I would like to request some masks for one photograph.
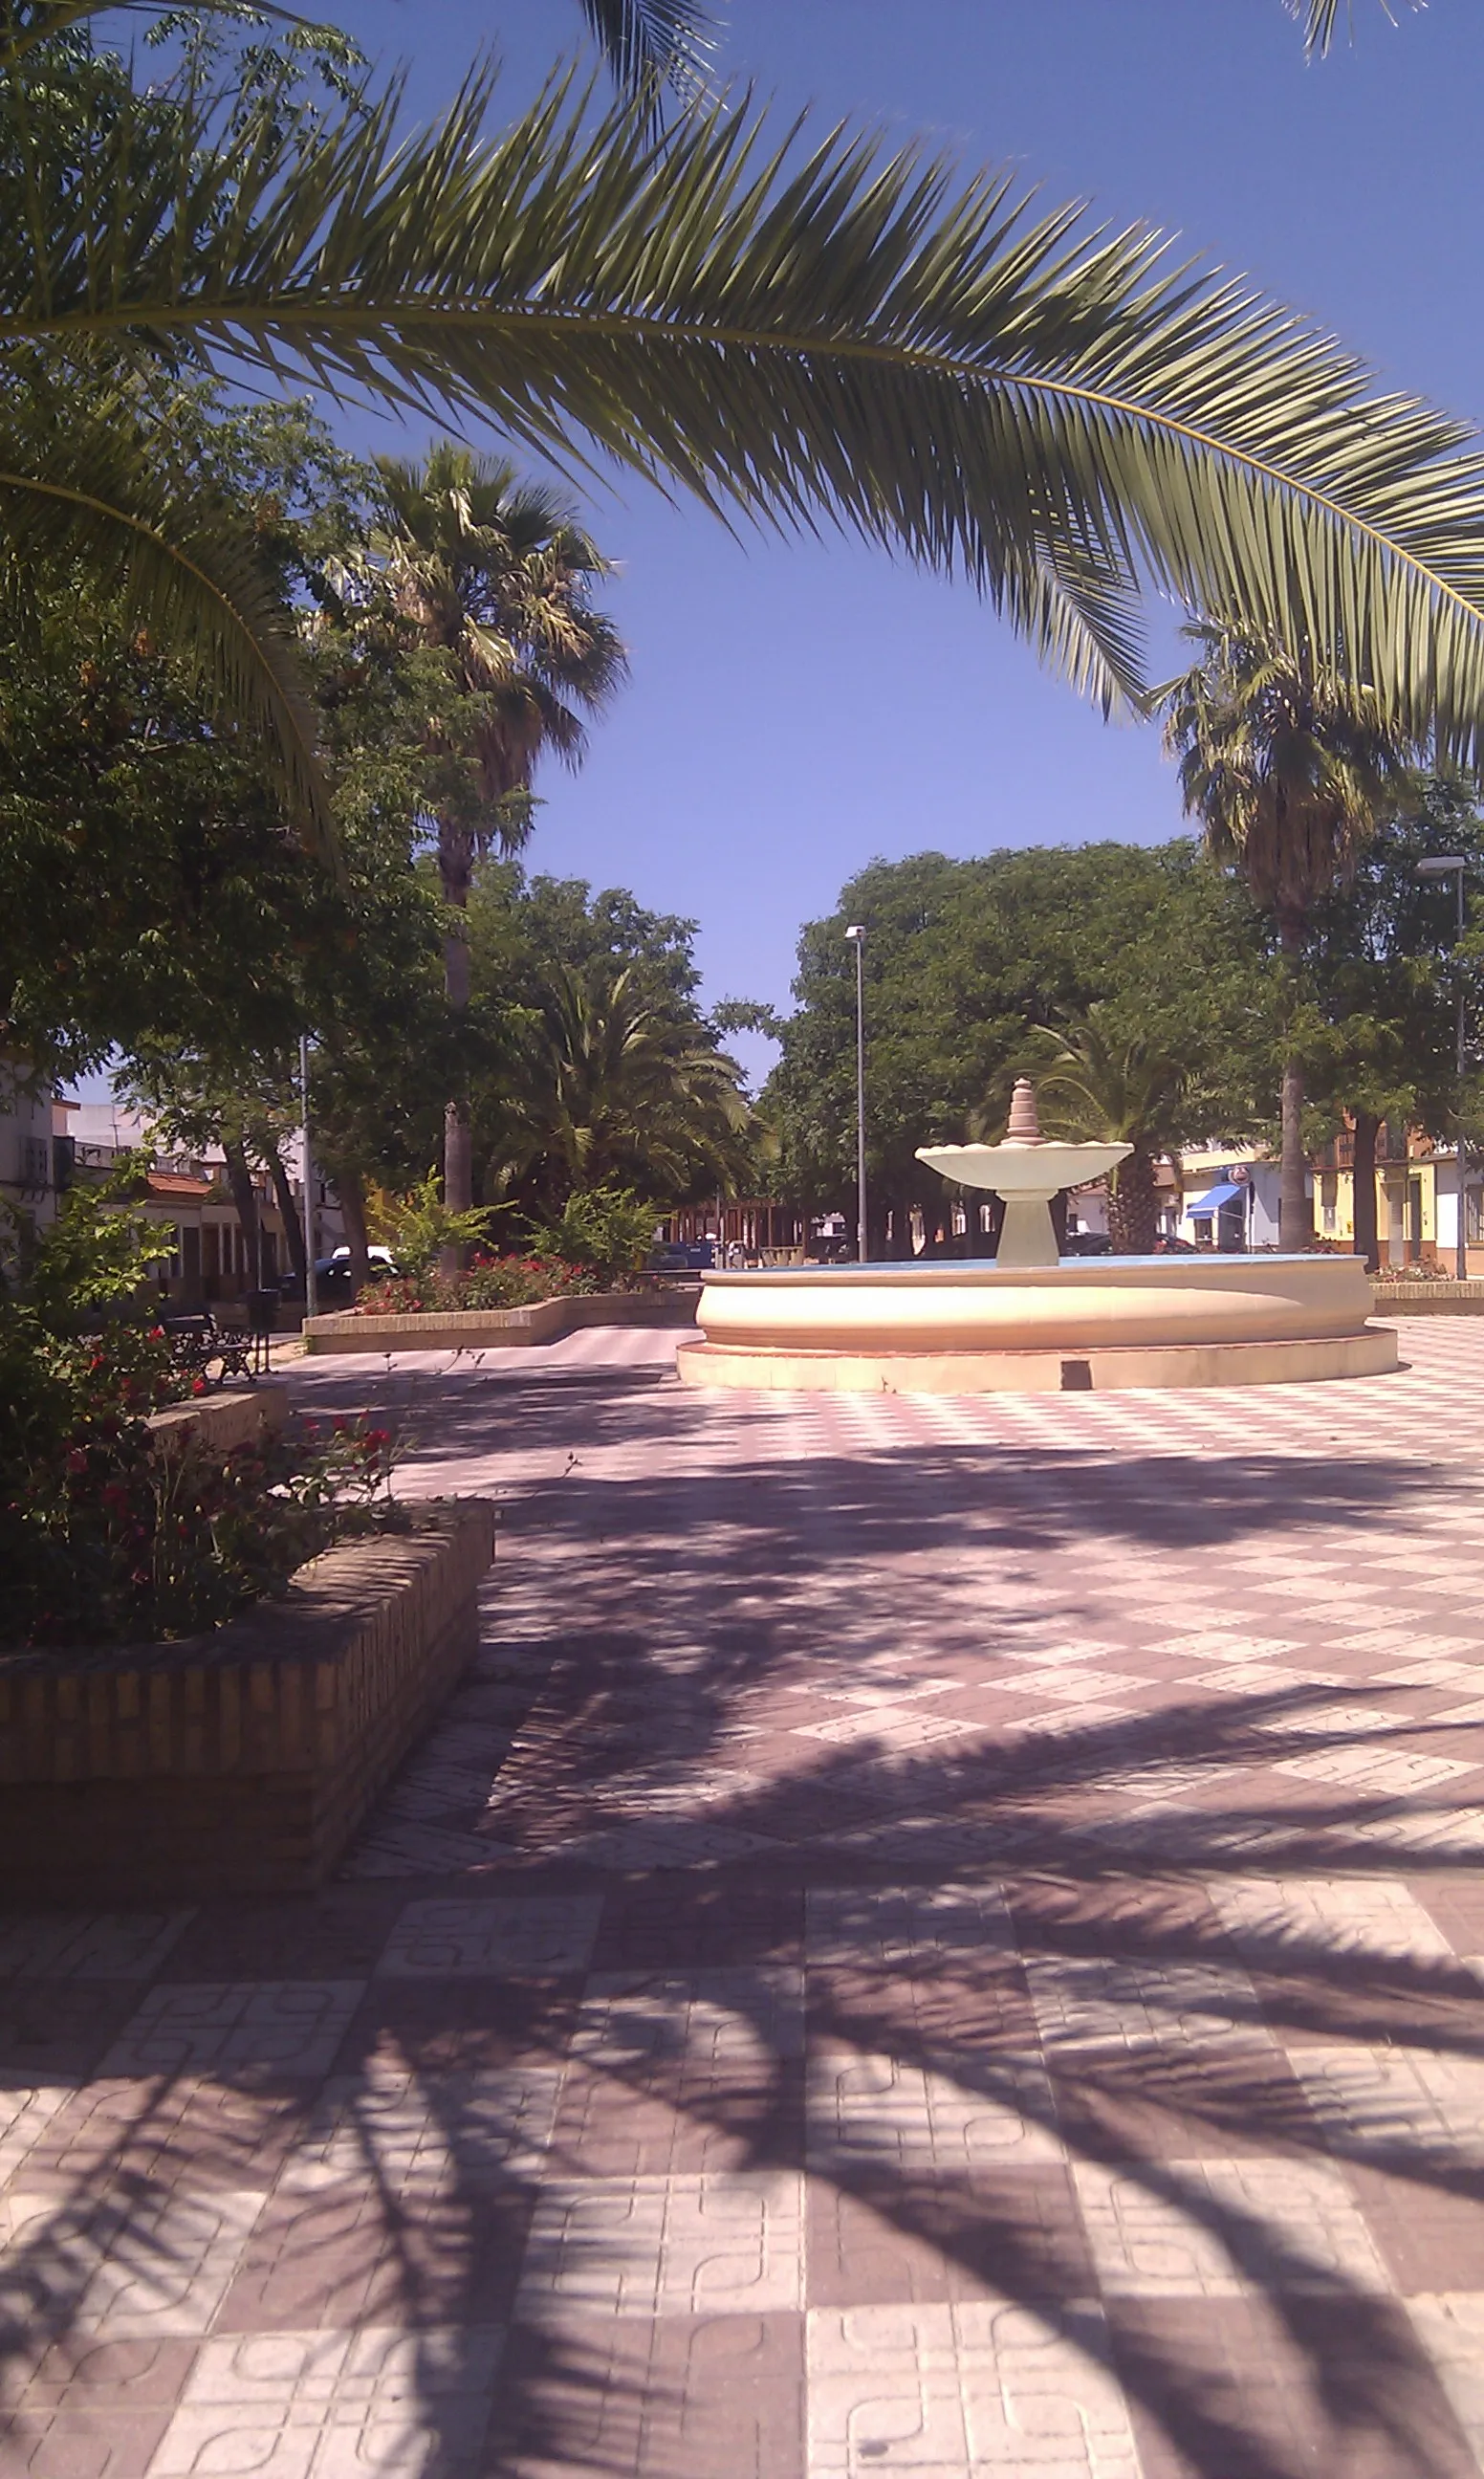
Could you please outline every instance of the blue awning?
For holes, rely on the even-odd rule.
[[[1188,1205],[1185,1210],[1191,1216],[1210,1215],[1238,1199],[1244,1197],[1247,1191],[1241,1184],[1228,1181],[1215,1186],[1203,1196]]]

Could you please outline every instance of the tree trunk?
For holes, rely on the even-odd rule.
[[[1369,1270],[1375,1272],[1379,1267],[1377,1193],[1375,1173],[1378,1120],[1374,1113],[1357,1110],[1354,1114],[1353,1163],[1353,1253],[1362,1256]]]
[[[461,1020],[467,1013],[470,1001],[471,971],[466,916],[473,865],[473,837],[441,821],[438,851],[443,895],[455,916],[447,929],[444,941],[446,1001],[452,1015]],[[444,1202],[451,1212],[468,1212],[473,1205],[472,1128],[467,1095],[455,1095],[445,1105]],[[463,1253],[456,1245],[443,1250],[440,1269],[447,1278],[455,1278],[462,1268]]]
[[[1307,1191],[1302,1120],[1305,1096],[1305,1071],[1302,1060],[1291,1052],[1282,1062],[1279,1247],[1286,1253],[1298,1253],[1311,1246],[1313,1239],[1312,1202]],[[1280,917],[1280,948],[1295,976],[1305,941],[1303,916],[1289,910]]]
[[[370,1284],[371,1276],[366,1222],[364,1189],[359,1171],[345,1168],[333,1174],[349,1253],[352,1287],[357,1290]]]
[[[1158,1197],[1154,1159],[1140,1143],[1110,1175],[1108,1201],[1111,1252],[1120,1255],[1153,1255],[1158,1232]]]
[[[296,1284],[307,1291],[307,1265],[302,1213],[294,1196],[287,1171],[276,1143],[265,1139],[259,1146],[269,1171],[285,1232],[291,1265]]]
[[[247,1263],[249,1288],[261,1289],[261,1252],[256,1190],[241,1138],[223,1136],[222,1146],[229,1188],[243,1233]]]

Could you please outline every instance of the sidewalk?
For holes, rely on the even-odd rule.
[[[506,1511],[479,1667],[383,1802],[338,1884],[316,1903],[230,1903],[171,1916],[0,1918],[5,2402],[4,2479],[174,2479],[246,2471],[287,2479],[1453,2479],[1484,2469],[1484,1505],[1478,1423],[1484,1324],[1427,1317],[1404,1325],[1404,1375],[1345,1385],[1218,1394],[980,1398],[697,1396],[672,1383],[673,1334],[597,1333],[452,1369],[315,1360],[289,1372],[298,1395],[327,1409],[391,1405],[412,1433],[402,1488],[498,1493]]]

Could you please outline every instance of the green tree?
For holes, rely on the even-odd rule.
[[[612,624],[590,602],[593,584],[612,570],[565,502],[546,487],[520,482],[513,470],[446,442],[434,447],[421,468],[385,458],[379,467],[390,511],[370,548],[397,610],[424,646],[446,658],[455,701],[451,731],[448,701],[431,730],[437,862],[448,921],[444,943],[447,1000],[457,1016],[470,1004],[470,955],[466,914],[475,860],[493,844],[510,853],[529,830],[527,795],[537,762],[549,753],[576,765],[585,747],[584,716],[600,712],[624,676],[625,657]],[[473,1202],[472,1133],[467,1090],[459,1090],[446,1104],[444,1194],[450,1213],[466,1213]]]
[[[1109,704],[1139,693],[1136,589],[1154,585],[1196,609],[1227,611],[1369,684],[1389,726],[1471,747],[1484,707],[1484,487],[1459,427],[1408,398],[1371,395],[1360,368],[1325,336],[1222,276],[1161,269],[1156,236],[1091,229],[1066,209],[1034,217],[1004,176],[962,181],[944,160],[910,146],[893,156],[853,131],[780,140],[770,120],[711,107],[684,115],[656,142],[647,98],[595,115],[585,92],[547,91],[503,132],[488,134],[491,80],[473,75],[441,123],[404,139],[397,86],[367,86],[331,113],[294,86],[192,74],[143,89],[85,38],[93,0],[0,0],[0,527],[13,575],[79,556],[164,634],[196,644],[230,710],[256,714],[302,800],[320,785],[282,617],[230,566],[243,542],[197,505],[150,389],[170,366],[308,372],[317,386],[478,413],[567,462],[596,447],[749,520],[841,524],[974,585],[1051,659]]]
[[[1420,1122],[1436,1134],[1449,1128],[1476,1144],[1484,1130],[1476,1073],[1459,1089],[1456,1033],[1459,974],[1464,975],[1467,1024],[1477,1025],[1484,980],[1476,932],[1457,953],[1454,883],[1417,876],[1418,861],[1446,854],[1467,857],[1475,888],[1484,866],[1484,833],[1473,787],[1456,777],[1409,777],[1394,788],[1394,814],[1384,820],[1362,853],[1352,876],[1315,911],[1308,965],[1310,1089],[1325,1136],[1337,1133],[1346,1112],[1352,1120],[1355,1250],[1373,1269],[1378,1262],[1375,1168],[1378,1124]]]
[[[1166,743],[1177,755],[1185,810],[1201,820],[1213,857],[1239,872],[1256,903],[1272,917],[1289,975],[1289,1003],[1295,1033],[1287,1046],[1281,1072],[1280,1245],[1300,1250],[1313,1240],[1303,1117],[1306,1064],[1297,1024],[1302,1002],[1301,967],[1315,906],[1346,875],[1383,809],[1389,782],[1405,755],[1372,698],[1275,646],[1215,625],[1190,631],[1202,647],[1201,659],[1166,693]]]
[[[919,1145],[970,1138],[987,1104],[1025,1063],[1032,1029],[1053,1027],[1113,1003],[1128,1035],[1188,1062],[1193,1122],[1183,1131],[1188,1140],[1215,1126],[1234,1136],[1254,1124],[1272,1054],[1273,1006],[1261,923],[1241,888],[1223,880],[1188,840],[1154,849],[1113,844],[1004,852],[966,861],[928,853],[895,864],[876,863],[848,882],[833,917],[806,925],[800,940],[795,1013],[781,1028],[782,1055],[760,1104],[780,1136],[784,1191],[805,1205],[851,1210],[855,1162],[855,980],[845,923],[864,922],[870,1245],[904,1253],[914,1209],[931,1228],[943,1217],[943,1185],[914,1158]]]

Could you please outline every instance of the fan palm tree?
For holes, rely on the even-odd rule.
[[[1109,1229],[1113,1251],[1122,1254],[1151,1254],[1158,1235],[1157,1162],[1189,1140],[1190,1081],[1183,1062],[1140,1036],[1122,1035],[1104,1009],[1094,1005],[1086,1015],[1047,1030],[1029,1070],[1035,1076],[1042,1121],[1049,1132],[1081,1141],[1126,1142],[1133,1148],[1109,1180]]]
[[[496,1158],[493,1185],[506,1194],[520,1193],[541,1212],[558,1211],[574,1190],[615,1181],[636,1187],[646,1197],[683,1196],[699,1184],[731,1187],[749,1168],[746,1137],[751,1117],[737,1063],[714,1047],[702,1024],[680,1017],[654,996],[636,970],[601,960],[583,974],[561,967],[550,973],[538,1023],[523,1040]]]
[[[1409,753],[1386,728],[1379,702],[1318,670],[1313,660],[1232,629],[1209,626],[1189,631],[1203,647],[1202,659],[1166,694],[1166,744],[1177,754],[1185,810],[1201,821],[1213,856],[1240,872],[1258,905],[1274,918],[1281,953],[1296,977],[1314,907],[1346,873],[1358,847],[1374,829],[1390,779]],[[1302,1127],[1305,1083],[1303,1057],[1291,1045],[1282,1066],[1280,1245],[1302,1249],[1313,1238]]]
[[[493,844],[512,853],[528,832],[529,813],[514,797],[527,790],[540,756],[550,753],[576,765],[585,748],[584,715],[598,712],[623,678],[627,663],[615,628],[589,601],[593,584],[613,571],[563,500],[548,488],[519,481],[511,467],[444,442],[419,466],[386,458],[378,462],[389,512],[370,549],[399,613],[424,644],[446,655],[470,727],[458,749],[443,744],[435,846],[448,921],[445,938],[446,995],[458,1015],[470,1006],[470,960],[466,916],[474,860]],[[473,1161],[467,1098],[454,1097],[446,1106],[445,1202],[455,1213],[473,1207]]]
[[[816,139],[717,105],[690,112],[658,137],[642,97],[595,116],[588,96],[556,85],[499,134],[489,135],[490,80],[474,75],[439,125],[403,140],[395,85],[307,129],[295,108],[238,106],[224,145],[221,97],[115,92],[86,123],[45,85],[46,33],[93,13],[80,0],[0,0],[0,543],[11,580],[64,549],[115,570],[217,670],[235,705],[255,704],[300,789],[313,787],[312,754],[293,714],[293,666],[203,546],[180,539],[177,490],[159,487],[142,448],[113,456],[100,379],[181,361],[493,419],[513,438],[572,463],[597,451],[737,517],[785,526],[844,525],[971,583],[1105,707],[1140,696],[1137,587],[1154,584],[1196,609],[1226,611],[1370,685],[1387,722],[1471,752],[1484,711],[1484,477],[1464,429],[1411,399],[1370,394],[1361,368],[1330,339],[1235,281],[1167,262],[1156,234],[1090,228],[1075,208],[1034,214],[1006,176],[961,180],[946,160],[842,129]],[[70,393],[72,420],[41,426],[30,412],[36,369]]]

